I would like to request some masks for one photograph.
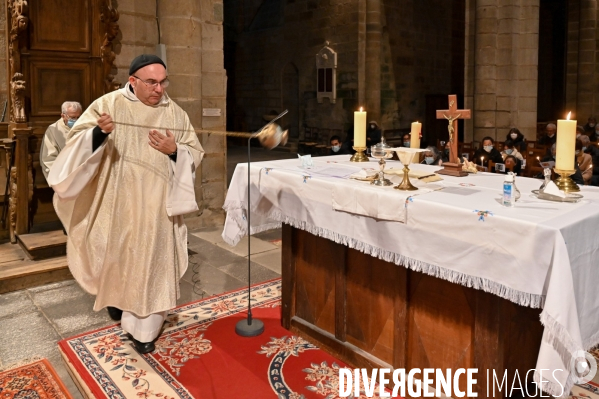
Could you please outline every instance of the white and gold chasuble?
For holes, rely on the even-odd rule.
[[[78,282],[87,292],[96,295],[94,311],[110,305],[142,317],[174,308],[179,294],[179,280],[188,267],[187,246],[187,231],[182,215],[198,209],[194,192],[195,171],[202,159],[204,152],[186,113],[165,94],[157,106],[149,106],[141,103],[130,90],[128,83],[124,88],[105,95],[93,102],[71,130],[65,147],[50,170],[49,183],[55,190],[54,205],[58,215],[68,233],[67,258],[70,271]],[[177,145],[177,162],[172,162],[168,156],[150,147],[148,135],[150,128],[116,125],[113,131],[96,151],[92,152],[92,131],[97,124],[98,114],[107,113],[117,122],[155,127],[161,134],[166,135],[165,127],[174,134]]]

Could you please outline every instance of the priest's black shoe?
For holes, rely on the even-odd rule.
[[[155,350],[155,346],[153,342],[149,342],[145,343],[139,341],[134,338],[131,334],[127,333],[127,337],[132,341],[136,350],[141,354],[146,354],[154,351]]]
[[[108,306],[107,309],[109,315],[111,319],[115,321],[119,321],[121,320],[123,311],[117,308]]]

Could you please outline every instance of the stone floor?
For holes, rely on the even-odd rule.
[[[93,312],[94,297],[84,292],[75,281],[71,280],[0,295],[0,369],[18,363],[37,357],[45,357],[50,361],[69,390],[75,398],[82,398],[66,369],[58,351],[57,342],[62,339],[106,326],[114,323],[105,311]],[[189,232],[189,241],[190,265],[181,282],[181,297],[177,304],[182,304],[213,295],[244,287],[248,284],[247,263],[247,238],[243,240],[235,247],[231,247],[220,239],[221,228],[207,228]],[[257,283],[279,277],[281,272],[280,230],[272,230],[251,237],[251,283]]]

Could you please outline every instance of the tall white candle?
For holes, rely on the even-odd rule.
[[[366,147],[366,120],[367,114],[361,106],[360,111],[354,111],[354,147]]]
[[[555,169],[569,171],[573,171],[575,168],[575,154],[576,132],[576,120],[570,120],[570,113],[569,113],[566,120],[558,120],[557,125],[556,152],[556,160]]]
[[[413,122],[411,125],[410,142],[410,147],[413,148],[420,148],[420,143],[421,139],[420,138],[422,123],[417,122]]]

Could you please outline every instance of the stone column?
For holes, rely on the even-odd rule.
[[[366,0],[366,23],[365,30],[366,34],[365,63],[365,104],[368,115],[368,121],[373,120],[377,120],[380,125],[381,121],[381,44],[382,37],[381,24],[381,0]]]
[[[474,125],[474,139],[480,141],[485,135],[503,141],[511,127],[518,127],[525,137],[532,140],[536,139],[538,66],[538,46],[539,0],[476,0],[476,36],[475,40],[473,121]]]
[[[222,1],[206,0],[159,0],[157,13],[160,26],[160,42],[166,45],[167,62],[170,84],[168,94],[188,113],[192,126],[199,128],[225,131],[226,74],[223,63],[223,28],[222,24],[223,10]],[[196,173],[196,197],[200,209],[197,213],[187,216],[186,223],[191,228],[224,223],[224,213],[222,209],[226,187],[226,143],[224,135],[209,135],[200,134],[198,137],[206,153],[200,169]],[[203,116],[202,108],[217,108],[221,110],[221,116]]]
[[[578,71],[576,119],[584,124],[589,116],[597,112],[597,106],[599,103],[599,94],[597,93],[598,75],[596,67],[598,45],[596,29],[597,25],[597,0],[580,0],[578,54]]]
[[[155,46],[158,42],[158,27],[156,19],[156,0],[118,0],[118,9],[120,16],[118,23],[121,33],[117,38],[120,43],[117,43],[115,50],[117,57],[115,61],[118,71],[115,81],[117,81],[124,85],[128,80],[128,73],[130,62],[137,56],[143,54],[153,54],[155,50]]]
[[[573,110],[577,110],[578,92],[578,74],[579,52],[580,17],[580,0],[570,0],[568,3],[568,36],[566,62],[566,109]]]

